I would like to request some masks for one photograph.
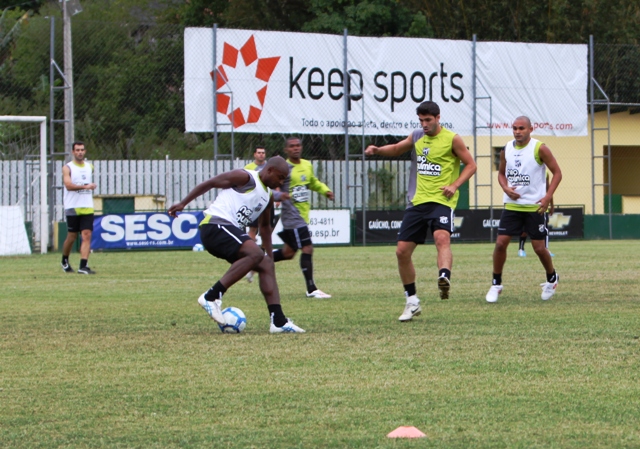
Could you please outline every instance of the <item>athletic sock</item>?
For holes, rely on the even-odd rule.
[[[405,295],[408,299],[408,297],[416,295],[416,291],[415,282],[414,283],[406,284],[404,286],[405,291]]]
[[[300,259],[300,266],[303,274],[305,278],[306,287],[309,294],[318,289],[317,288],[313,279],[313,268],[312,255],[308,254],[302,253]]]
[[[62,258],[62,263],[63,265],[68,264],[68,256],[63,255]]]
[[[556,281],[557,277],[556,271],[554,269],[553,273],[549,274],[548,272],[546,275],[548,284],[549,283],[553,283]]]
[[[501,285],[502,283],[502,276],[501,272],[500,274],[493,273],[493,278],[492,285]]]
[[[273,258],[274,262],[278,262],[284,260],[283,253],[281,249],[277,249],[272,252],[273,254]]]
[[[268,309],[274,325],[277,327],[282,327],[287,323],[287,319],[283,313],[280,304],[275,304],[271,305],[268,305]]]
[[[81,259],[80,262],[80,267],[81,269],[86,267],[87,265],[88,259]]]
[[[524,250],[524,248],[526,240],[526,236],[521,236],[519,240],[519,250]]]
[[[451,276],[451,272],[449,269],[443,268],[439,270],[439,277],[441,277],[443,276],[450,280]]]
[[[205,300],[210,301],[221,300],[223,295],[228,289],[222,285],[220,281],[219,281],[209,289],[205,294]]]

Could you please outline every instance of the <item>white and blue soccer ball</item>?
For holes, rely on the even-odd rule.
[[[196,252],[204,251],[204,246],[202,244],[198,243],[199,244],[195,244],[192,249],[195,253]]]
[[[238,333],[242,332],[245,328],[247,323],[246,317],[242,310],[238,308],[234,307],[228,307],[222,310],[222,314],[225,320],[225,324],[218,324],[220,330],[224,333]]]

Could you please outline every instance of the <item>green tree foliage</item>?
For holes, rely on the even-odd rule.
[[[586,43],[592,34],[599,43],[632,43],[637,44],[640,37],[640,3],[636,0],[550,0],[543,2],[536,0],[495,0],[488,2],[480,0],[406,0],[402,2],[412,11],[423,13],[433,27],[434,37],[450,39],[471,39],[475,33],[479,40],[489,41],[493,40],[502,41],[564,43]]]

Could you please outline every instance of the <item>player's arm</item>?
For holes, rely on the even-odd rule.
[[[94,183],[83,185],[74,184],[71,179],[71,173],[70,168],[65,164],[62,169],[63,175],[63,183],[67,191],[93,190],[98,186]]]
[[[539,155],[540,159],[548,168],[552,175],[551,179],[548,184],[546,195],[537,202],[540,206],[537,212],[542,214],[546,212],[552,200],[554,193],[562,179],[562,173],[557,161],[550,150],[546,145],[542,144],[539,149]]]
[[[410,135],[405,139],[397,143],[381,146],[383,147],[378,147],[373,145],[369,145],[365,150],[365,155],[368,156],[377,155],[385,157],[396,157],[412,149],[414,145],[413,142],[412,135]]]
[[[259,233],[261,237],[261,245],[264,250],[269,257],[273,258],[272,237],[271,216],[274,205],[274,200],[272,195],[269,201],[268,205],[260,215],[258,221]]]
[[[235,170],[223,173],[199,184],[181,201],[175,204],[168,209],[168,212],[170,216],[176,217],[178,212],[182,211],[192,200],[214,188],[228,189],[229,188],[244,186],[249,182],[250,176],[245,170],[241,169]]]
[[[452,152],[465,166],[459,177],[450,185],[439,188],[443,191],[443,193],[447,198],[451,198],[460,187],[462,185],[470,179],[476,171],[477,167],[472,155],[467,148],[462,139],[459,135],[455,135],[452,144]]]
[[[506,162],[505,151],[504,147],[500,153],[500,162],[498,172],[498,180],[499,184],[505,193],[513,200],[517,200],[521,196],[515,191],[515,187],[509,186],[506,174]]]
[[[315,177],[315,175],[312,171],[312,173],[309,184],[309,188],[314,191],[322,195],[326,196],[329,200],[334,200],[334,195],[330,188],[325,184]]]

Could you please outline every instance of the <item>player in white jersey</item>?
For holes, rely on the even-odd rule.
[[[259,172],[242,169],[233,170],[216,176],[196,186],[183,200],[168,209],[169,216],[175,217],[194,199],[214,188],[223,189],[205,212],[205,217],[199,227],[202,245],[214,256],[228,261],[231,265],[227,272],[208,290],[198,298],[198,302],[213,319],[220,324],[225,324],[221,311],[222,295],[251,270],[258,272],[260,289],[266,301],[271,318],[270,333],[298,333],[306,332],[288,319],[282,311],[278,286],[276,281],[272,247],[270,214],[273,207],[272,189],[281,187],[288,174],[289,167],[283,158],[276,156],[268,161],[264,169]],[[259,217],[259,225],[264,251],[245,231],[246,225]]]
[[[90,249],[93,227],[94,214],[93,193],[97,186],[93,181],[93,166],[85,160],[86,150],[83,142],[73,142],[72,147],[73,160],[63,166],[64,202],[65,213],[67,224],[67,238],[63,244],[62,269],[68,273],[73,273],[74,269],[70,265],[68,259],[77,236],[81,233],[82,242],[80,247],[81,259],[78,274],[87,274],[91,275],[96,273],[87,264],[90,253]]]
[[[498,229],[498,235],[493,255],[493,278],[492,285],[486,296],[486,301],[492,303],[496,302],[503,289],[502,282],[502,272],[507,256],[507,248],[513,235],[518,236],[524,231],[530,237],[534,251],[540,260],[546,272],[546,282],[542,283],[542,300],[548,300],[554,295],[558,282],[558,277],[550,254],[547,248],[547,211],[562,177],[560,168],[550,149],[543,143],[530,137],[533,130],[529,117],[521,116],[515,119],[512,126],[515,140],[508,143],[501,153],[498,180],[504,192],[505,209],[503,210]],[[547,168],[551,173],[552,177],[547,188],[546,175]]]

